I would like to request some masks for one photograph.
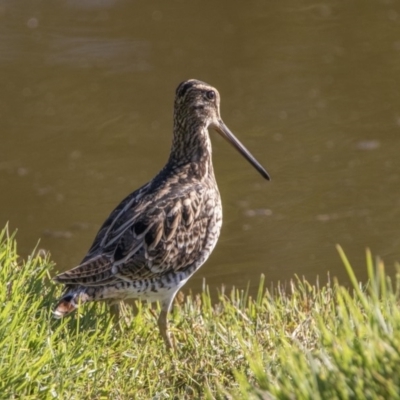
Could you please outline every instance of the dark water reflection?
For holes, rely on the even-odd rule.
[[[267,168],[274,181],[267,183],[221,139],[213,135],[214,162],[224,206],[224,224],[221,239],[212,257],[187,286],[199,290],[204,276],[212,287],[236,285],[244,288],[249,280],[255,285],[263,272],[269,282],[290,280],[295,273],[314,280],[317,275],[324,279],[327,273],[346,279],[334,245],[340,242],[354,263],[360,277],[364,277],[364,249],[368,245],[385,259],[393,272],[395,260],[400,260],[400,153],[400,9],[395,1],[377,1],[372,3],[328,1],[319,4],[308,1],[268,2],[168,2],[71,0],[48,3],[16,1],[0,3],[0,115],[2,120],[0,151],[0,226],[9,220],[11,229],[19,228],[19,251],[27,254],[41,236],[40,246],[51,251],[60,271],[79,263],[103,219],[125,195],[151,178],[163,166],[170,148],[174,89],[181,80],[194,77],[215,85],[222,94],[222,114],[225,122]]]

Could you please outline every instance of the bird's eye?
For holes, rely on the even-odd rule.
[[[206,92],[206,96],[209,100],[213,100],[215,97],[215,92],[211,90]]]

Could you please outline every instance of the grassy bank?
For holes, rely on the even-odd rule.
[[[3,231],[0,238],[0,397],[7,399],[182,399],[190,398],[287,399],[400,399],[400,317],[399,304],[400,278],[391,281],[385,274],[382,262],[374,262],[367,252],[367,265],[370,281],[364,289],[359,286],[343,253],[341,255],[355,287],[350,292],[336,283],[319,288],[304,281],[297,281],[284,291],[278,288],[274,293],[264,290],[262,278],[257,298],[248,298],[242,291],[221,297],[218,305],[213,306],[207,293],[182,299],[173,309],[171,329],[178,344],[178,351],[172,355],[167,354],[159,337],[154,313],[148,306],[139,304],[135,314],[129,307],[124,310],[124,319],[118,327],[110,320],[106,306],[99,304],[84,307],[81,313],[61,321],[55,320],[51,312],[53,301],[59,294],[59,288],[49,283],[50,260],[34,254],[25,261],[18,259],[15,240]]]

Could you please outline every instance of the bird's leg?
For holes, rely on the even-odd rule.
[[[113,322],[113,323],[118,331],[122,331],[121,320],[121,303],[122,302],[113,300],[109,302],[110,312],[110,316]]]
[[[131,303],[127,304],[122,300],[113,300],[108,302],[110,309],[110,316],[116,326],[122,331],[122,321],[128,327],[131,321],[128,316],[128,306],[131,305],[134,311],[134,314],[137,314],[138,309],[136,305]]]
[[[120,319],[120,306],[119,302],[113,301],[112,300],[109,304],[110,310],[110,315],[114,322],[118,322]]]
[[[171,335],[168,330],[168,314],[170,310],[175,293],[168,298],[161,301],[161,312],[158,319],[158,325],[160,333],[165,343],[167,350],[175,350],[175,342],[171,339]]]

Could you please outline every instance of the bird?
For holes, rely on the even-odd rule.
[[[176,294],[189,279],[206,261],[214,249],[220,234],[222,223],[222,203],[214,173],[209,129],[215,131],[227,140],[266,180],[270,180],[269,174],[227,127],[220,116],[220,95],[217,89],[199,80],[191,79],[179,84],[175,92],[172,144],[169,157],[165,165],[152,180],[127,196],[111,213],[99,230],[87,254],[79,265],[55,276],[53,281],[64,285],[64,292],[55,306],[53,313],[58,318],[66,316],[88,301],[104,301],[117,303],[126,299],[137,299],[160,303],[161,309],[157,322],[160,334],[167,349],[176,349],[168,325],[168,314]]]

